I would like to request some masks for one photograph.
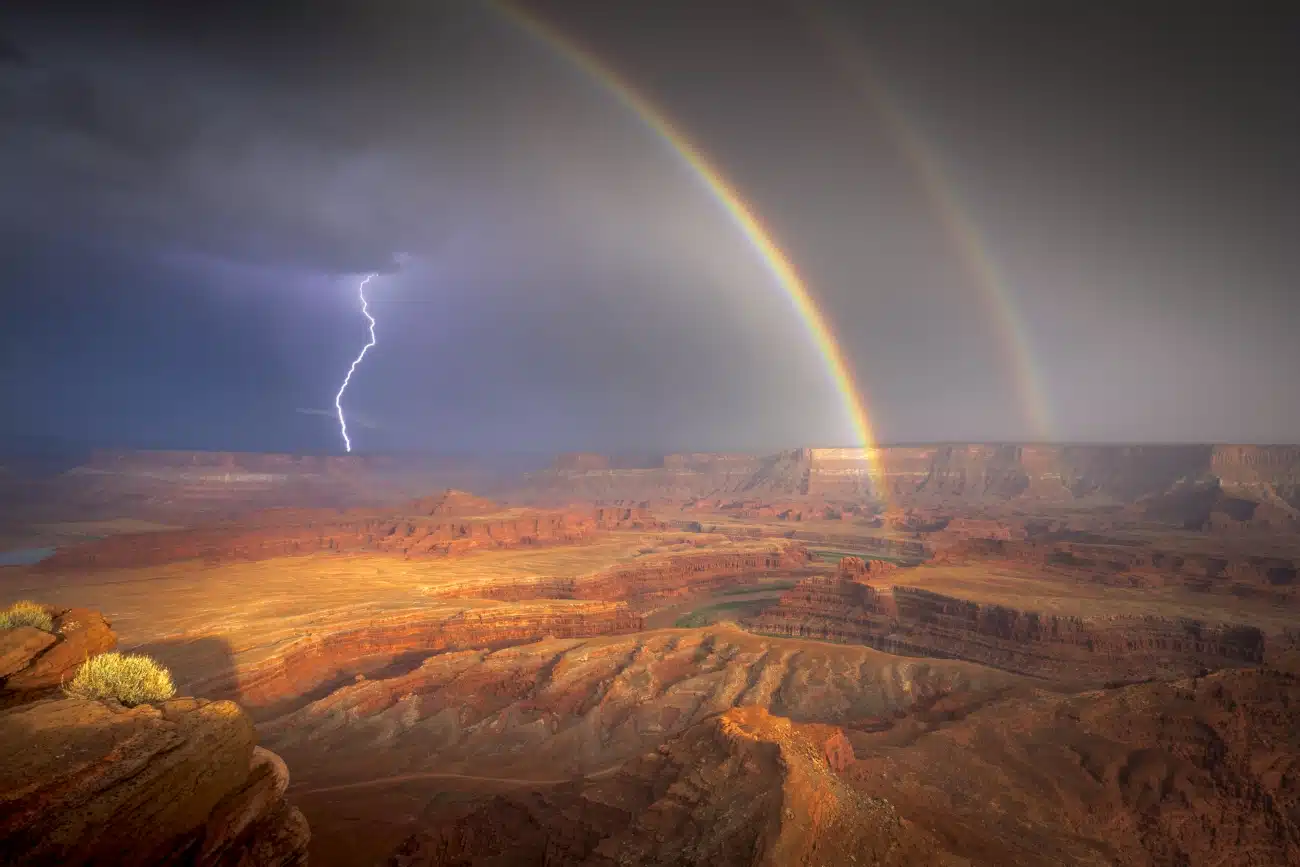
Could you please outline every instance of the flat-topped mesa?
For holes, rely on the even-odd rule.
[[[454,555],[477,549],[578,542],[604,530],[657,528],[659,523],[640,509],[628,507],[560,511],[508,508],[453,490],[438,497],[415,501],[398,512],[306,510],[285,510],[257,513],[240,522],[199,528],[118,535],[60,550],[35,568],[44,571],[135,567],[196,559],[214,562],[263,559],[323,551],[376,553],[413,557]]]
[[[745,622],[745,627],[760,633],[859,644],[902,655],[969,660],[1010,671],[1075,684],[1093,685],[1192,674],[1205,669],[1260,664],[1265,656],[1265,635],[1256,627],[1147,616],[1117,617],[1065,617],[975,602],[904,586],[876,589],[865,583],[859,565],[844,561],[835,575],[809,576],[782,596],[779,603]]]

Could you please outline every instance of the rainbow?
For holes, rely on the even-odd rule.
[[[863,47],[850,42],[843,27],[837,26],[822,14],[804,9],[813,33],[829,50],[829,54],[878,117],[932,205],[940,225],[952,241],[986,301],[999,328],[1006,364],[1012,372],[1025,419],[1037,440],[1051,440],[1051,411],[1010,282],[999,266],[977,224],[959,198],[955,184],[951,181],[938,155],[899,108],[873,67]]]
[[[588,49],[540,18],[506,1],[490,4],[520,30],[567,61],[640,119],[654,134],[671,147],[730,216],[790,300],[818,350],[837,391],[878,495],[886,495],[881,453],[858,385],[839,345],[809,289],[790,260],[758,218],[754,210],[694,143],[655,105]]]

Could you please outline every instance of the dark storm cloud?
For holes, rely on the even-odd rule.
[[[319,147],[278,124],[269,106],[237,104],[216,87],[203,91],[204,101],[196,101],[185,77],[203,75],[202,69],[174,70],[171,79],[144,83],[119,80],[111,59],[72,70],[35,63],[5,71],[2,112],[6,187],[28,207],[4,213],[22,227],[112,237],[166,247],[186,247],[236,259],[287,260],[346,272],[389,267],[394,243],[410,242],[392,230],[401,225],[402,190],[364,177],[366,155]],[[334,179],[359,174],[351,190]]]
[[[7,66],[15,66],[20,67],[27,65],[27,60],[26,56],[7,40],[0,36],[0,67]]]
[[[826,369],[794,309],[734,223],[677,155],[610,93],[485,4],[417,2],[47,3],[0,13],[0,287],[9,303],[0,342],[0,403],[29,410],[33,429],[212,447],[338,448],[330,407],[341,376],[366,338],[352,274],[387,271],[370,296],[380,338],[346,395],[362,447],[755,448],[844,441],[851,435]],[[840,3],[833,11],[849,42],[861,42],[904,114],[942,159],[954,193],[1000,267],[1053,410],[1056,436],[1067,439],[1300,439],[1300,402],[1290,397],[1300,360],[1288,323],[1297,321],[1297,118],[1292,74],[1295,12],[1201,4],[1011,3]],[[744,195],[807,280],[866,391],[876,431],[889,440],[1021,439],[1036,436],[1003,349],[1004,317],[882,120],[806,27],[798,5],[778,0],[662,0],[651,5],[559,0],[529,6],[595,52],[668,113]]]

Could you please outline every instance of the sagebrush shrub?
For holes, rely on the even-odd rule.
[[[22,626],[32,626],[45,631],[53,631],[53,620],[50,614],[41,606],[36,603],[24,600],[15,603],[8,608],[0,612],[0,629],[10,629]]]
[[[72,681],[64,689],[72,697],[87,699],[111,699],[127,706],[163,701],[175,695],[175,686],[170,672],[151,658],[145,655],[108,652],[89,658],[78,670]]]

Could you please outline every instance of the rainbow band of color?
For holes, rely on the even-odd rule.
[[[810,5],[801,8],[812,33],[884,126],[933,208],[939,224],[951,240],[985,299],[998,330],[1006,363],[1013,375],[1025,419],[1038,440],[1049,441],[1053,438],[1050,405],[1030,347],[1026,328],[1010,284],[978,226],[963,203],[937,152],[900,108],[874,66],[864,46],[851,40],[850,29],[839,25],[822,10]]]
[[[655,106],[588,50],[548,24],[516,6],[499,2],[494,5],[513,23],[547,47],[553,50],[629,109],[683,160],[723,207],[751,244],[788,297],[813,340],[831,377],[873,480],[885,481],[874,434],[860,392],[838,344],[807,287],[790,261],[742,197],[708,161],[700,150]],[[885,485],[878,483],[873,486],[880,495],[885,495]]]

